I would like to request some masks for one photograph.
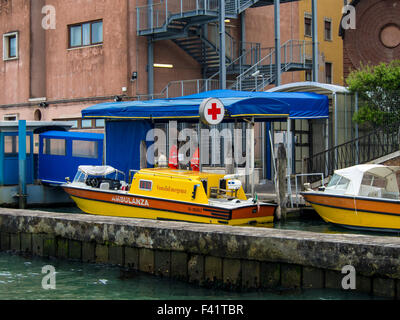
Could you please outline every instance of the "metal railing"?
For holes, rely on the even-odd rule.
[[[235,59],[230,63],[226,65],[226,72],[232,72],[238,71],[239,75],[241,73],[250,66],[254,65],[255,63],[259,61],[261,49],[260,51],[260,43],[244,42],[239,44],[243,47],[241,55]],[[220,70],[207,79],[212,80],[216,79],[220,75]],[[230,81],[230,87],[236,82],[234,81]]]
[[[268,52],[262,59],[239,75],[236,79],[236,83],[232,86],[237,90],[243,90],[245,89],[253,91],[261,90],[268,85],[272,83],[275,77],[275,48],[267,48]],[[296,65],[297,68],[303,68],[305,69],[308,63],[312,58],[312,42],[304,40],[287,40],[281,47],[281,71],[288,71],[291,66]]]
[[[332,175],[335,170],[359,164],[367,163],[397,151],[400,149],[400,123],[375,130],[368,134],[359,138],[350,141],[316,154],[305,160],[306,164],[307,172],[324,172],[326,176]]]
[[[159,93],[146,95],[146,94],[141,95],[137,95],[134,99],[139,101],[155,99],[168,98],[178,97],[188,95],[195,94],[207,91],[219,89],[219,80],[201,79],[190,79],[192,80],[187,80],[173,81],[169,82],[165,88]],[[227,81],[228,85],[234,82],[232,81]]]
[[[205,12],[209,11],[218,14],[218,0],[177,0],[171,1],[165,0],[161,2],[143,6],[136,8],[137,12],[137,31],[152,30],[163,27],[163,26],[168,24],[171,17],[177,18],[181,17],[185,17],[186,14],[190,12],[197,16],[200,12]]]

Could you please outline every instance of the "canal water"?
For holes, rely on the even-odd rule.
[[[118,267],[61,260],[27,257],[1,252],[0,257],[0,300],[146,300],[225,300],[229,299],[236,300],[297,300],[301,299],[312,300],[355,300],[373,299],[370,295],[338,290],[325,289],[319,290],[292,290],[270,291],[236,292],[229,292],[221,290],[203,288],[183,282],[158,277],[136,272],[128,272]],[[45,287],[53,283],[46,277],[50,274],[43,268],[49,265],[53,266],[55,271],[54,285],[56,289],[45,289],[42,285],[43,280]]]
[[[222,290],[203,288],[183,282],[136,272],[128,272],[120,267],[97,264],[90,264],[71,261],[17,255],[0,251],[0,300],[96,300],[219,300],[312,300],[363,300],[378,299],[367,294],[362,294],[349,291],[329,289],[308,289],[265,291],[231,292]],[[274,228],[303,230],[334,233],[350,231],[328,225],[317,216],[313,216],[302,219],[289,219],[284,223],[275,224]],[[55,271],[55,289],[46,289],[42,288],[42,282],[48,273],[41,269],[48,265],[53,266]],[[73,208],[66,208],[58,211],[79,213],[79,209]]]

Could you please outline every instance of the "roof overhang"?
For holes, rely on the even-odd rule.
[[[336,85],[317,82],[296,82],[282,85],[268,90],[265,92],[311,92],[324,95],[341,94],[348,94],[351,92],[345,87]]]

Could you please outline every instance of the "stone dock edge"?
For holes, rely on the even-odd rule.
[[[76,260],[84,262],[118,265],[130,269],[189,282],[203,286],[216,287],[228,290],[316,288],[326,288],[343,289],[342,282],[346,274],[342,274],[342,267],[349,265],[353,266],[356,272],[356,292],[397,299],[400,297],[400,238],[387,236],[372,236],[348,234],[325,234],[311,232],[254,227],[239,227],[101,216],[0,208],[0,250],[29,254],[37,256]]]

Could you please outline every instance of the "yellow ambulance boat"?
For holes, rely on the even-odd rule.
[[[272,223],[277,205],[269,203],[262,203],[255,199],[247,199],[237,175],[227,175],[194,171],[169,169],[164,168],[144,169],[135,172],[130,185],[118,178],[121,172],[109,166],[79,166],[78,171],[73,181],[63,185],[64,189],[76,203],[79,208],[86,213],[100,215],[180,221],[217,224],[239,225],[255,223]]]

